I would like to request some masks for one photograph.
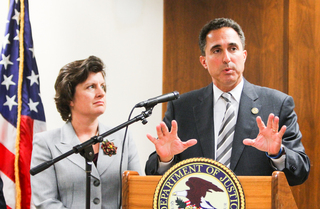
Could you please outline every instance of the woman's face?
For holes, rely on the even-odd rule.
[[[75,93],[73,99],[70,103],[70,106],[72,118],[77,117],[77,118],[82,117],[92,118],[94,119],[103,114],[106,108],[106,86],[104,78],[101,72],[95,73],[91,72],[88,77],[84,82],[77,85],[75,89]]]

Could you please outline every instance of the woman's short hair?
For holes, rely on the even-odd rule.
[[[55,83],[55,89],[56,93],[54,98],[56,105],[57,109],[61,116],[64,121],[71,121],[71,116],[70,103],[73,99],[75,91],[76,86],[86,80],[91,72],[97,73],[101,72],[104,78],[105,78],[104,64],[101,59],[95,56],[91,56],[86,59],[80,60],[75,61],[68,64],[61,68],[58,76]]]

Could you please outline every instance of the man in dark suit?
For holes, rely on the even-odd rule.
[[[297,121],[297,116],[294,110],[294,103],[293,98],[279,91],[254,85],[243,78],[244,66],[248,52],[244,50],[245,38],[241,27],[231,19],[219,18],[211,21],[204,26],[200,33],[199,44],[201,51],[200,61],[204,68],[208,70],[213,82],[209,86],[183,94],[179,99],[168,103],[168,107],[163,121],[156,127],[158,138],[147,135],[150,141],[155,144],[156,152],[152,153],[147,161],[145,170],[146,174],[162,174],[174,164],[185,159],[196,157],[202,157],[211,158],[223,163],[238,175],[272,175],[272,171],[279,170],[284,172],[290,185],[297,185],[302,183],[307,179],[310,168],[310,162],[301,141],[302,136]],[[224,93],[231,95],[231,105],[234,110],[236,123],[231,130],[229,146],[221,157],[218,150],[218,133],[227,108],[225,99],[220,96]],[[221,158],[226,160],[216,160]]]
[[[0,175],[0,209],[5,209],[6,207],[6,203],[4,198],[3,189],[3,183]]]

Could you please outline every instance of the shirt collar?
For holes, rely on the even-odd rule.
[[[243,89],[244,81],[243,81],[244,79],[242,78],[240,83],[233,89],[229,92],[231,93],[233,98],[239,103],[240,101],[241,94]],[[217,102],[220,97],[224,92],[222,91],[217,87],[213,84],[214,105]]]

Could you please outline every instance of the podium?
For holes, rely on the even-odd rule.
[[[237,176],[242,186],[245,195],[246,209],[298,209],[291,190],[284,173],[283,172],[275,171],[272,176]],[[153,209],[153,201],[154,193],[158,183],[162,176],[140,176],[136,171],[124,171],[122,178],[122,209]]]

